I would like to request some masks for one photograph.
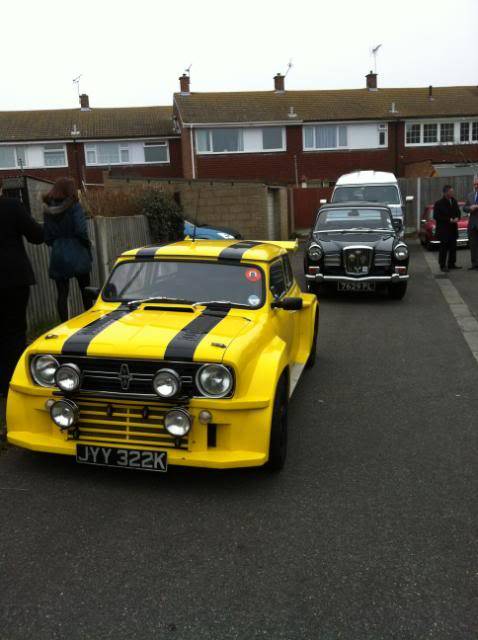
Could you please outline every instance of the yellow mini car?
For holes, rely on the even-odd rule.
[[[129,251],[120,256],[110,276],[92,308],[37,339],[21,357],[11,382],[7,407],[8,440],[11,444],[33,450],[75,456],[79,463],[163,471],[170,465],[217,468],[250,467],[268,464],[271,469],[281,469],[286,458],[288,401],[305,366],[314,365],[318,327],[318,304],[315,296],[301,291],[293,276],[287,250],[297,249],[297,242],[187,241]]]

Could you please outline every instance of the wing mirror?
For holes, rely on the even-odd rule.
[[[319,201],[320,205],[323,205],[327,203],[327,199],[321,198]]]
[[[84,288],[84,290],[86,297],[92,301],[96,301],[96,300],[99,296],[100,292],[100,288],[98,287],[89,286]]]
[[[286,310],[291,311],[295,311],[303,309],[303,299],[300,297],[286,297],[280,300],[274,301],[271,304],[271,308],[277,308]]]
[[[401,220],[399,219],[394,219],[393,222],[393,226],[396,231],[399,232],[403,229],[403,224]]]

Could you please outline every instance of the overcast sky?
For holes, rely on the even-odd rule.
[[[191,91],[270,90],[275,72],[285,72],[290,58],[293,64],[286,80],[286,88],[294,89],[356,88],[364,85],[364,76],[372,66],[371,46],[382,44],[377,60],[379,83],[381,87],[478,84],[478,0],[338,0],[325,2],[318,0],[182,0],[175,2],[156,0],[80,0],[24,0],[2,6],[0,110],[77,107],[77,91],[71,80],[82,73],[80,90],[89,94],[91,107],[171,104],[172,93],[178,90],[178,76],[191,64]]]

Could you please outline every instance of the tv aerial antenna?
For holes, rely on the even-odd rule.
[[[190,76],[190,71],[192,66],[192,62],[184,71],[187,75],[188,76]]]
[[[78,98],[80,95],[80,80],[82,76],[82,74],[79,75],[72,80],[73,84],[76,84],[77,88]]]
[[[373,60],[374,72],[376,75],[377,71],[377,55],[379,50],[382,46],[382,44],[378,44],[376,47],[372,47],[371,52],[372,57],[373,55]]]
[[[285,74],[284,77],[288,77],[287,76],[289,72],[292,68],[293,66],[293,62],[291,57],[287,65],[287,69]]]

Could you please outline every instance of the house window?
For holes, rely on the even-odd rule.
[[[421,141],[421,128],[420,124],[406,124],[406,144],[419,144]]]
[[[0,146],[0,168],[15,168],[16,164],[15,153],[15,147],[9,146]]]
[[[168,142],[146,142],[144,145],[144,158],[146,163],[166,163],[169,161],[168,152]]]
[[[469,141],[470,131],[470,123],[468,122],[461,122],[460,125],[460,142],[467,142]]]
[[[238,152],[244,150],[243,143],[243,133],[241,129],[227,128],[222,129],[214,129],[211,131],[212,145],[212,151],[217,152]]]
[[[423,141],[426,145],[426,143],[436,143],[438,140],[438,124],[424,124],[423,129]]]
[[[347,125],[318,125],[316,126],[308,126],[304,127],[304,149],[333,149],[347,146]]]
[[[264,150],[277,150],[283,148],[283,139],[282,135],[283,129],[280,127],[266,127],[262,129],[262,146]]]
[[[130,158],[128,143],[106,142],[107,143],[99,142],[98,143],[86,145],[85,149],[86,153],[86,161],[87,165],[102,165],[125,164],[129,164]]]
[[[386,124],[379,124],[378,127],[378,135],[379,141],[378,139],[379,146],[387,146],[387,132],[388,128]]]
[[[67,166],[66,157],[66,152],[64,144],[47,144],[43,146],[44,164],[46,167],[63,166],[61,167]]]
[[[478,121],[476,121],[472,123],[472,140],[473,142],[477,142],[478,140]]]
[[[454,142],[454,123],[440,123],[440,142],[445,143]]]

